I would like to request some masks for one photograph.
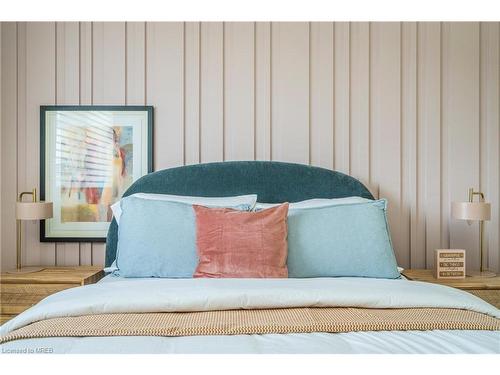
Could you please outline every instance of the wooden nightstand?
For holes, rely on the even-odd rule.
[[[90,266],[81,266],[79,267],[49,267],[37,272],[21,274],[16,274],[2,273],[0,276],[0,324],[2,324],[30,307],[49,295],[65,289],[94,283],[101,279],[104,275],[102,267]]]
[[[438,279],[433,276],[433,271],[425,269],[410,269],[402,271],[402,274],[411,280],[428,282],[445,285],[464,290],[475,295],[500,309],[500,276],[488,278],[472,277],[467,277],[463,279]]]

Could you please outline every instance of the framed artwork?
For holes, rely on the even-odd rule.
[[[40,106],[40,199],[53,202],[54,217],[40,222],[40,242],[105,242],[107,233],[112,217],[110,206],[118,200],[131,184],[142,176],[153,171],[153,106]]]

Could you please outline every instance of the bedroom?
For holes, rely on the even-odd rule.
[[[376,17],[318,17],[272,17],[184,15],[169,23],[151,19],[150,13],[119,20],[111,16],[43,17],[44,22],[23,21],[24,12],[1,22],[1,267],[3,352],[46,347],[57,353],[157,353],[488,353],[499,354],[500,278],[485,273],[500,273],[500,196],[499,63],[500,27],[492,15],[479,14],[472,23],[465,17]],[[352,308],[357,313],[379,314],[385,325],[363,316],[345,316]],[[436,267],[456,257],[453,266],[436,279]],[[204,320],[201,326],[179,322],[180,316]],[[118,323],[112,319],[132,319],[117,331],[105,329]],[[442,250],[444,261],[436,261],[436,250]],[[231,327],[238,318],[247,323]],[[257,328],[248,314],[256,314]]]

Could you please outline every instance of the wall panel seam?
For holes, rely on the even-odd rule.
[[[58,73],[57,75],[58,67],[58,58],[57,60],[58,52],[58,42],[57,44],[58,36],[58,31],[59,27],[58,26],[59,22],[54,22],[55,31],[54,34],[54,46],[55,44],[54,53],[54,62],[55,60],[54,69],[54,78],[55,76],[54,82],[55,98],[55,102],[57,105],[58,101],[58,93],[57,89],[58,83]],[[57,243],[56,246],[57,248]]]
[[[311,136],[312,132],[311,125],[311,99],[312,95],[311,84],[311,43],[311,22],[308,22],[308,92],[308,148],[308,164],[311,165],[312,156],[311,153]]]
[[[336,98],[336,93],[335,86],[336,88],[335,75],[336,67],[335,36],[336,38],[335,29],[335,22],[332,22],[332,41],[333,45],[332,50],[332,101],[332,125],[331,123],[332,129],[332,145],[333,149],[332,154],[332,170],[336,170],[335,146],[336,132],[336,104],[335,106]]]
[[[478,41],[477,39],[479,53],[478,54],[478,70],[477,70],[479,77],[476,77],[478,86],[478,104],[477,102],[478,109],[477,113],[478,121],[479,136],[478,149],[477,147],[479,166],[478,164],[479,182],[479,191],[483,191],[483,187],[481,181],[482,172],[481,174],[482,167],[481,148],[481,137],[482,133],[481,128],[481,124],[482,118],[481,113],[482,97],[481,92],[482,88],[481,79],[481,66],[482,62],[481,53],[481,48],[482,28],[480,22],[478,25],[479,30],[478,35]],[[488,242],[486,239],[486,249],[488,249]],[[488,262],[488,257],[486,257],[486,262]]]
[[[78,44],[79,42],[78,49],[78,104],[81,105],[81,94],[82,88],[81,81],[81,75],[82,66],[81,61],[82,57],[81,48],[82,50],[81,35],[81,29],[82,25],[81,22],[78,22]],[[81,260],[82,256],[81,249],[81,242],[79,242],[78,245],[78,250],[79,266],[81,266]]]
[[[146,48],[148,47],[147,42],[147,34],[148,26],[147,22],[144,22],[144,104],[146,105],[148,104],[147,99],[147,78],[148,80],[147,72],[148,72],[147,68],[148,64],[147,53],[148,49]]]
[[[183,71],[182,84],[183,88],[182,103],[183,130],[183,136],[182,134],[183,142],[183,165],[186,165],[186,99],[185,101],[186,93],[186,22],[183,22]]]
[[[226,65],[225,61],[226,55],[225,51],[226,47],[226,36],[225,38],[226,30],[226,22],[222,22],[222,161],[226,161],[226,113],[225,115],[226,107],[226,79],[225,75],[226,70],[225,67]]]
[[[273,53],[272,55],[273,47],[273,22],[270,22],[269,45],[269,62],[270,60],[269,69],[269,120],[270,124],[269,129],[269,138],[270,156],[270,160],[273,160],[273,120],[273,83],[272,85],[273,79]]]
[[[94,22],[91,22],[91,49],[90,47],[91,55],[91,91],[91,105],[93,105],[94,101]],[[93,265],[93,261],[91,264]]]
[[[415,53],[416,65],[415,76],[415,91],[416,89],[415,98],[416,101],[415,106],[415,131],[414,133],[416,137],[415,148],[415,205],[414,203],[415,211],[415,215],[416,223],[415,228],[417,228],[417,233],[413,233],[410,229],[410,241],[418,232],[418,221],[420,213],[419,206],[419,187],[420,181],[419,164],[419,160],[420,156],[418,143],[420,130],[419,123],[420,119],[419,112],[420,103],[419,98],[420,93],[419,86],[420,88],[419,81],[420,78],[419,73],[419,60],[420,56],[419,51],[419,47],[420,39],[419,41],[420,24],[418,21],[416,24],[416,49]],[[410,247],[410,253],[409,264],[410,268],[412,268],[412,257],[414,249]],[[410,242],[413,244],[413,241]]]
[[[55,103],[57,106],[58,102],[58,89],[57,91],[58,83],[58,43],[57,44],[58,36],[59,24],[60,23],[54,22],[54,26],[55,30],[54,35],[54,46],[55,44],[54,53],[54,62],[55,60],[54,69],[54,97]],[[55,266],[59,265],[58,264],[58,244],[56,241],[54,248],[54,254]]]
[[[368,83],[367,81],[368,86],[368,120],[368,151],[367,149],[368,157],[368,183],[372,185],[372,162],[371,158],[372,146],[372,97],[371,93],[372,71],[372,41],[371,37],[372,33],[372,22],[368,22]]]
[[[448,174],[447,162],[448,164],[448,155],[446,155],[448,148],[446,148],[446,153],[443,152],[443,146],[445,142],[444,138],[445,130],[445,126],[443,112],[443,89],[444,81],[443,74],[444,70],[443,68],[444,60],[443,62],[444,52],[444,35],[443,24],[441,21],[439,25],[440,39],[440,94],[440,142],[440,194],[441,192],[440,201],[440,216],[442,219],[443,213],[443,195],[444,197],[443,180],[445,177],[447,181],[448,179],[447,172]],[[448,247],[450,243],[450,233],[448,225],[447,238],[447,243],[441,243],[441,246],[444,248]],[[442,238],[442,220],[440,220],[440,232]],[[449,192],[447,201],[449,202]]]
[[[127,94],[127,84],[128,86],[127,73],[128,68],[127,59],[127,22],[123,22],[124,34],[124,75],[123,100],[123,104],[127,106],[127,99],[128,101]]]
[[[90,89],[91,97],[91,105],[93,105],[94,101],[94,22],[91,22],[90,52],[91,56],[91,75],[90,73],[91,85]],[[91,242],[90,245],[90,261],[91,265],[94,265],[94,255],[93,242]]]
[[[404,143],[403,134],[404,130],[403,125],[403,43],[402,26],[402,22],[399,22],[399,39],[400,37],[399,49],[400,53],[399,54],[399,88],[400,92],[399,99],[399,126],[400,130],[399,139],[399,156],[400,160],[399,167],[399,185],[400,190],[399,199],[400,210],[399,214],[401,220],[401,215],[405,208],[405,201],[404,196],[405,192],[403,180],[403,157]]]
[[[347,80],[349,95],[347,95],[347,99],[349,102],[347,103],[348,107],[347,111],[349,119],[347,122],[347,130],[349,137],[349,147],[347,161],[347,173],[351,175],[351,164],[352,142],[352,128],[351,124],[352,114],[352,97],[351,99],[352,92],[351,88],[352,88],[352,49],[351,26],[351,22],[348,22],[347,35],[349,39],[349,43],[347,43],[349,50],[347,54],[349,57],[348,68],[348,72],[349,76]]]
[[[19,22],[16,22],[16,41],[15,46],[16,46],[15,50],[16,56],[16,101],[15,99],[16,105],[16,198],[17,200],[17,195],[19,191],[19,146],[18,148],[19,140],[19,115],[18,117],[19,111]]]
[[[198,65],[198,162],[201,163],[202,157],[202,149],[201,145],[202,139],[202,93],[201,95],[202,89],[202,47],[202,26],[203,26],[201,22],[199,22],[199,29],[198,27],[199,35],[199,44],[198,49],[199,47],[198,60],[199,58]]]
[[[257,134],[256,103],[256,79],[257,81],[256,72],[257,55],[256,40],[256,22],[253,22],[253,79],[253,160],[256,160],[257,150]]]
[[[81,105],[81,68],[82,70],[81,63],[81,26],[82,28],[81,22],[78,22],[78,44],[79,42],[78,51],[78,104]]]
[[[404,36],[407,36],[404,32],[403,23],[399,22],[400,42],[400,101],[400,111],[399,116],[400,120],[400,216],[407,214],[406,220],[407,218],[408,227],[402,230],[408,230],[408,236],[401,241],[403,242],[407,248],[409,245],[409,232],[411,220],[409,209],[407,212],[408,202],[408,198],[404,183],[405,177],[403,165],[409,170],[409,166],[405,165],[404,152],[404,143],[406,139],[407,130],[403,124],[403,114],[404,110],[403,105],[404,102],[403,95],[406,100],[406,94],[403,90],[403,57],[404,53],[403,44]],[[404,249],[406,253],[409,249]],[[400,252],[404,252],[402,248]]]

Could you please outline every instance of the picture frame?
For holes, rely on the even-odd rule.
[[[128,187],[139,178],[153,171],[153,146],[154,110],[153,106],[87,105],[82,106],[60,105],[41,105],[40,110],[40,199],[53,202],[54,208],[54,218],[40,221],[40,242],[105,242],[108,229],[112,218],[111,205],[119,200]]]

